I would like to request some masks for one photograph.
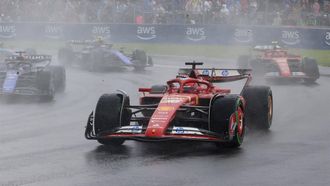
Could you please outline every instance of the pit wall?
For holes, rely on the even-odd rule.
[[[143,43],[150,43],[189,44],[214,45],[228,46],[233,45],[249,46],[265,44],[269,44],[273,41],[277,41],[281,44],[291,48],[318,49],[326,50],[330,49],[330,28],[311,28],[289,27],[252,26],[213,25],[145,25],[123,24],[73,24],[51,23],[0,23],[0,41],[19,39],[26,40],[26,39],[41,40],[47,39],[60,41],[71,40],[79,40],[94,39],[99,36],[112,42]]]

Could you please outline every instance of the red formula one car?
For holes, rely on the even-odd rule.
[[[270,128],[272,122],[273,110],[273,101],[272,92],[270,88],[266,86],[248,86],[251,78],[249,69],[226,69],[204,68],[196,68],[196,65],[202,65],[202,63],[185,63],[193,67],[180,69],[176,78],[168,81],[166,85],[156,85],[149,88],[139,88],[142,95],[140,98],[140,105],[130,105],[129,97],[125,92],[121,91],[111,94],[105,94],[100,97],[96,106],[96,110],[90,114],[86,128],[85,135],[87,139],[97,140],[100,143],[106,145],[120,145],[126,140],[151,141],[182,140],[190,140],[211,142],[232,147],[237,147],[241,145],[243,141],[246,126],[266,130]],[[217,87],[212,83],[233,81],[246,79],[243,90],[240,94],[232,94],[230,89]]]
[[[267,80],[277,80],[281,79],[286,80],[303,80],[308,83],[312,83],[316,81],[319,77],[319,71],[317,63],[315,59],[310,58],[292,54],[288,53],[288,50],[282,48],[276,43],[278,42],[273,42],[272,45],[257,46],[252,49],[259,54],[253,55],[243,55],[239,57],[237,62],[239,68],[252,68],[255,75],[265,75]]]

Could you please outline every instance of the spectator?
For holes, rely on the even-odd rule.
[[[281,25],[285,24],[294,25],[313,25],[317,26],[322,25],[328,26],[329,20],[329,5],[330,0],[235,0],[55,0],[0,0],[0,22],[58,22],[81,23],[92,22],[121,23],[135,23],[138,17],[138,23],[148,24],[152,23],[157,24],[185,24],[183,23],[196,24],[224,23],[237,24],[266,24]],[[279,16],[276,12],[280,12]]]
[[[318,0],[314,0],[314,2],[312,6],[312,9],[314,16],[320,16],[320,3],[319,5]]]
[[[276,15],[273,21],[273,24],[271,25],[278,26],[282,24],[282,21],[281,17],[280,12],[276,12]]]

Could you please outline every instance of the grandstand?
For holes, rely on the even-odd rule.
[[[276,25],[313,26],[330,26],[330,0],[54,0],[0,0],[0,22],[47,22],[70,23],[126,23],[149,24],[221,24]]]

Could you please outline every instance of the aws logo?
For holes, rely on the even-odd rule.
[[[62,26],[56,25],[46,25],[44,30],[45,36],[46,38],[55,39],[59,39],[61,38],[63,34],[63,30]]]
[[[330,45],[330,32],[326,32],[325,37],[325,42],[329,47]]]
[[[237,42],[246,43],[251,42],[253,39],[253,33],[251,29],[235,29],[234,34],[234,38]]]
[[[156,34],[156,30],[154,26],[138,26],[137,29],[137,37],[142,40],[151,40],[156,38],[157,36]]]
[[[300,35],[299,31],[289,31],[286,30],[282,31],[282,36],[281,41],[286,44],[289,45],[295,45],[299,43],[300,43]]]
[[[187,39],[195,42],[204,40],[206,39],[205,28],[201,27],[187,27],[186,32],[186,37]]]
[[[16,35],[16,27],[13,25],[0,25],[0,38],[14,38]]]
[[[111,31],[110,26],[93,26],[92,31],[93,36],[101,36],[106,39],[111,37]]]

